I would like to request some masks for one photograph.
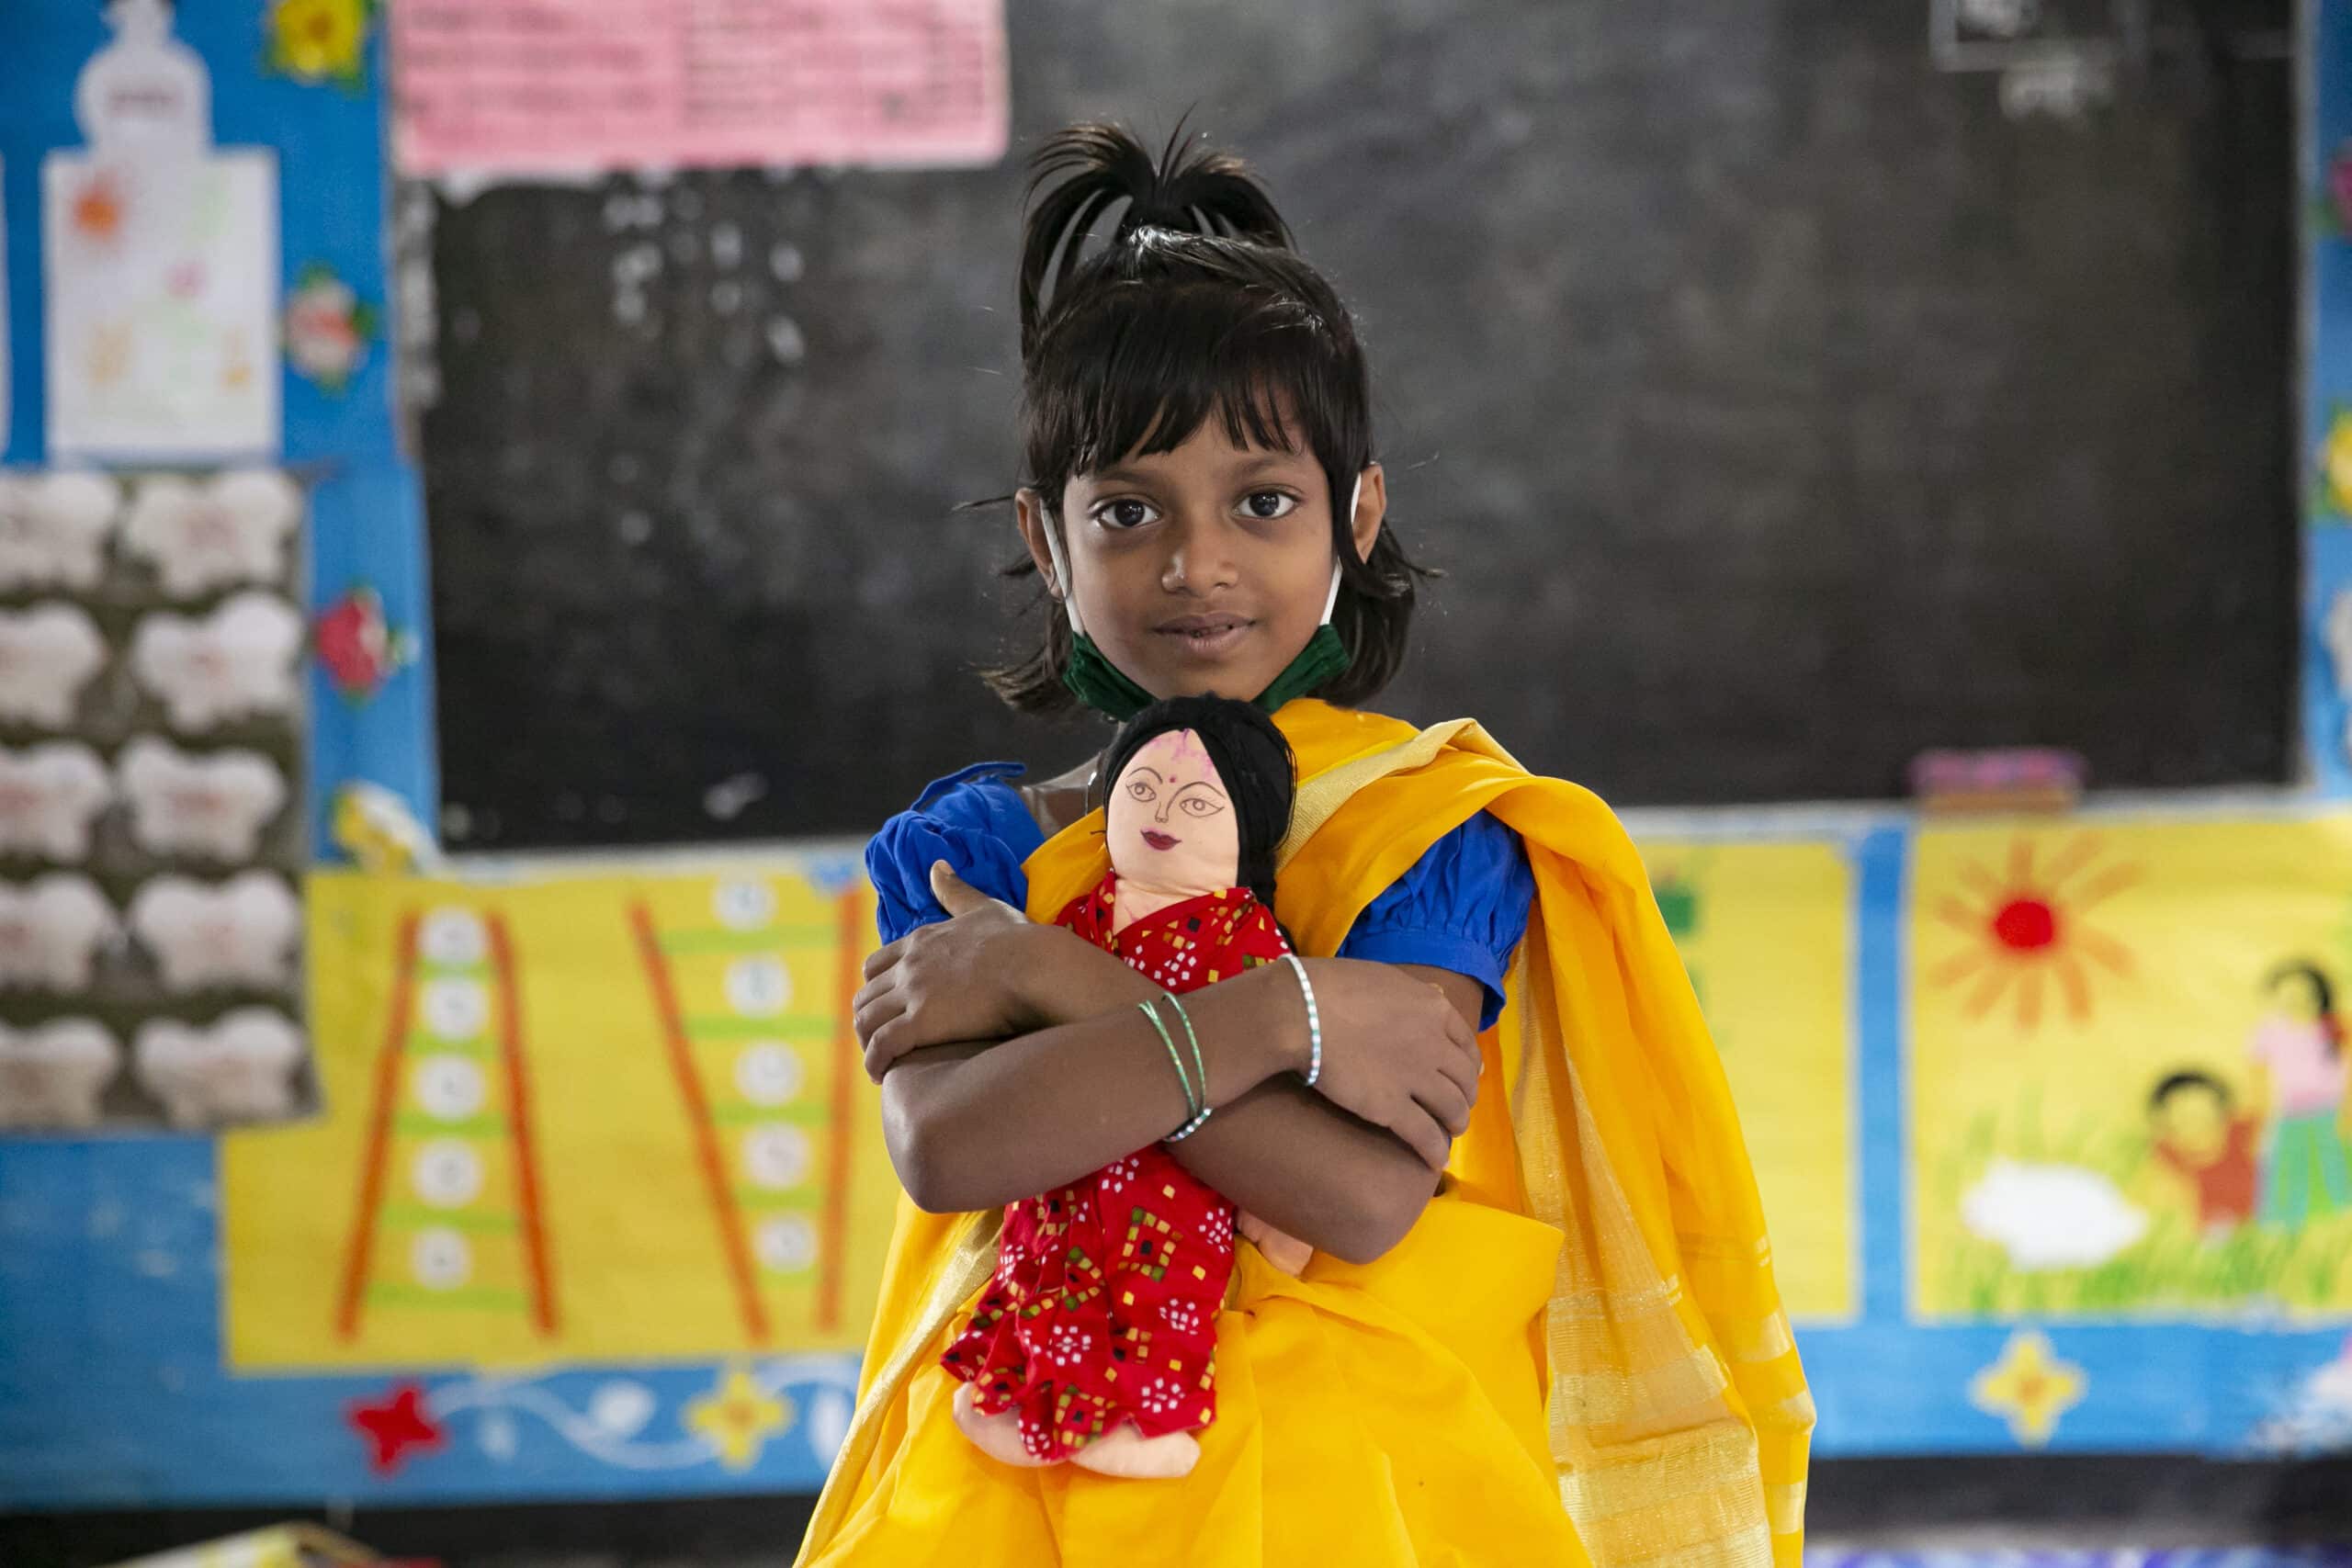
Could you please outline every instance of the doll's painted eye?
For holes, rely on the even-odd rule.
[[[1216,814],[1224,809],[1224,802],[1213,796],[1196,794],[1188,795],[1180,803],[1181,809],[1188,815],[1197,818],[1204,818]]]
[[[1140,779],[1129,781],[1126,789],[1131,798],[1139,802],[1148,803],[1157,799],[1157,793],[1148,782]]]

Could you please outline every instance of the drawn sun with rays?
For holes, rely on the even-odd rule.
[[[2011,841],[2005,873],[1997,874],[1977,861],[1963,862],[1957,875],[1975,902],[1957,894],[1945,895],[1933,908],[1938,920],[1968,939],[1969,946],[1929,970],[1928,980],[1939,988],[1963,987],[1962,1015],[1973,1021],[1987,1014],[2014,991],[2016,1021],[2030,1032],[2041,1021],[2046,995],[2053,986],[2074,1021],[2087,1021],[2093,1013],[2091,977],[2100,968],[2121,979],[2133,976],[2132,954],[2122,944],[2089,927],[2084,919],[2100,904],[2139,879],[2139,865],[2103,860],[2098,837],[2082,833],[2064,844],[2039,868],[2032,842],[2021,837]]]

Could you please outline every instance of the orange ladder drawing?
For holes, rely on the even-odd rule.
[[[831,921],[779,922],[774,886],[761,879],[737,878],[717,886],[710,922],[663,928],[642,898],[629,908],[636,942],[663,1025],[666,1047],[695,1140],[697,1161],[745,1331],[754,1344],[773,1343],[788,1325],[829,1335],[840,1328],[856,1127],[855,1075],[863,1070],[851,1012],[868,942],[864,889],[855,884],[834,898]],[[820,994],[814,1007],[795,994],[812,981]]]
[[[557,1315],[533,1129],[517,967],[509,928],[501,915],[449,906],[405,918],[398,934],[387,1032],[378,1056],[355,1214],[348,1231],[334,1330],[345,1342],[358,1337],[370,1314],[406,1311],[521,1313],[542,1339],[555,1335]]]

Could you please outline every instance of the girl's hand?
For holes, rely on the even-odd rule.
[[[1442,1171],[1450,1156],[1451,1141],[1466,1131],[1479,1086],[1481,1057],[1475,1031],[1437,986],[1386,964],[1340,959],[1307,960],[1323,1030],[1322,1068],[1316,1089],[1329,1100],[1365,1122],[1385,1128],[1415,1150],[1433,1171]],[[1293,1065],[1302,1072],[1307,1067],[1303,1050]]]
[[[870,956],[864,966],[865,983],[854,1001],[854,1018],[869,1077],[877,1084],[894,1063],[909,1052],[936,1045],[999,1040],[1023,1034],[1053,1021],[1032,998],[1040,983],[1049,983],[1067,942],[1088,945],[1057,928],[1035,924],[1019,909],[971,888],[942,861],[931,868],[931,887],[950,919],[918,929]]]

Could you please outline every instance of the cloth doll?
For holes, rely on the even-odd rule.
[[[956,1379],[957,1425],[989,1455],[1011,1464],[1073,1463],[1105,1474],[1170,1478],[1189,1472],[1199,1453],[1193,1433],[1215,1419],[1215,1329],[1233,1269],[1236,1229],[1287,1273],[1300,1273],[1312,1249],[1236,1208],[1179,1164],[1170,1149],[1197,1122],[1072,1185],[1005,1208],[998,1269],[942,1362]],[[1252,705],[1212,696],[1154,703],[1123,728],[1105,758],[1108,874],[1064,908],[1056,922],[1124,960],[1172,996],[1283,958],[1292,949],[1272,913],[1274,853],[1288,828],[1295,784],[1291,751],[1280,731]],[[1180,1043],[1182,1025],[1163,999],[1159,1012]]]

